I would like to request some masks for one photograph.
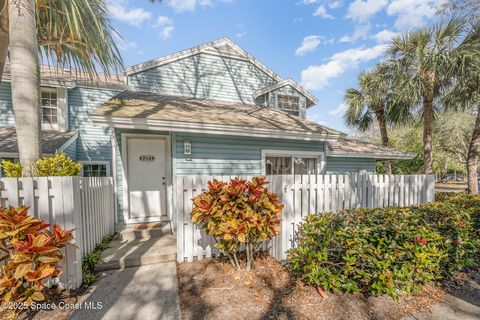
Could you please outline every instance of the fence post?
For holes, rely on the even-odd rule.
[[[433,175],[426,175],[426,187],[425,185],[426,192],[426,196],[425,200],[426,202],[430,202],[435,200],[435,176]]]

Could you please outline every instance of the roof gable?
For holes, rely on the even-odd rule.
[[[228,38],[222,38],[217,40],[175,53],[135,65],[129,67],[125,69],[125,74],[128,76],[175,61],[193,56],[200,53],[204,53],[247,61],[251,63],[270,77],[277,81],[282,81],[281,77],[266,66]]]
[[[289,78],[290,79],[285,79],[278,82],[267,87],[256,90],[253,94],[253,96],[255,99],[269,92],[276,90],[285,86],[290,86],[299,92],[303,95],[308,99],[310,100],[310,103],[306,105],[308,107],[312,106],[318,103],[318,99],[314,96],[295,81]]]

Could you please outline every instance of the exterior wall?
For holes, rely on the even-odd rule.
[[[3,81],[0,85],[0,127],[14,127],[14,118],[12,105],[11,92],[11,86],[9,82]]]
[[[77,143],[78,142],[74,141],[63,151],[67,156],[74,160],[77,160]]]
[[[371,174],[375,174],[375,159],[371,158],[363,158],[341,157],[327,157],[326,164],[326,174],[336,174],[357,173],[363,170]]]
[[[255,90],[272,84],[276,81],[249,62],[240,60],[202,53],[176,61],[132,75],[128,77],[129,89],[134,90],[158,92],[163,94],[167,94],[203,98],[208,98],[254,104],[252,95]]]
[[[106,127],[94,126],[89,117],[89,112],[102,103],[108,100],[118,92],[117,91],[95,88],[76,87],[68,91],[69,115],[69,126],[70,130],[78,130],[79,135],[76,142],[76,149],[77,155],[76,157],[78,161],[111,161],[112,157],[111,138],[111,129]]]
[[[259,138],[247,137],[198,134],[176,133],[173,136],[174,142],[172,146],[174,162],[174,175],[260,175],[262,171],[262,149],[275,150],[310,151],[324,151],[324,143],[315,141],[284,140],[278,139]],[[189,140],[192,146],[192,151],[191,160],[188,160],[183,153],[184,140]]]

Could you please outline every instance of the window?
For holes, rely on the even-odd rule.
[[[320,174],[323,170],[320,165],[322,163],[323,155],[322,153],[292,154],[282,154],[277,152],[271,153],[267,151],[264,155],[264,171],[266,175],[290,175],[288,174],[300,175]]]
[[[83,166],[83,176],[86,177],[104,177],[109,176],[109,164],[107,163],[84,163]]]
[[[291,115],[299,116],[299,97],[297,96],[281,94],[277,94],[277,107]]]
[[[56,126],[58,123],[58,115],[57,92],[55,88],[42,88],[41,95],[42,120],[42,124],[46,124]]]

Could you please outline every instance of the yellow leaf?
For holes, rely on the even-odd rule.
[[[245,240],[245,235],[244,233],[240,233],[239,235],[238,233],[238,240],[243,243],[244,243],[246,239]]]
[[[15,279],[19,279],[23,277],[27,272],[31,270],[31,264],[29,263],[22,263],[24,264],[19,264],[16,268],[15,273],[14,275]]]
[[[45,299],[43,294],[41,294],[43,293],[38,291],[34,293],[31,296],[31,298],[35,301],[43,301]]]

